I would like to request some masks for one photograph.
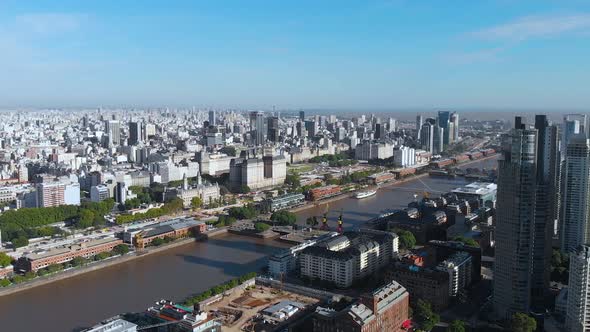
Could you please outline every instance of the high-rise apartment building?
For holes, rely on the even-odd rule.
[[[498,162],[498,175],[496,237],[493,301],[494,311],[503,319],[508,319],[516,312],[530,312],[531,298],[531,273],[533,269],[533,250],[536,183],[537,166],[536,162],[537,140],[537,131],[533,129],[527,129],[518,118],[515,127],[507,136],[502,158]]]
[[[416,137],[419,139],[421,139],[421,131],[423,124],[423,120],[424,120],[422,115],[417,115],[416,120]]]
[[[562,198],[563,220],[561,220],[560,231],[561,250],[566,254],[575,250],[581,245],[587,243],[590,238],[590,225],[589,223],[590,211],[590,141],[582,134],[577,134],[571,138],[566,150],[565,166],[563,173],[563,191]]]
[[[537,312],[544,312],[545,297],[549,288],[550,274],[550,263],[552,251],[551,242],[552,244],[553,231],[558,220],[559,211],[560,185],[559,177],[560,160],[558,126],[550,125],[546,115],[535,115],[535,128],[537,132],[537,141],[536,162],[537,166],[536,181],[536,195],[534,241],[532,283],[531,287],[533,310]]]
[[[444,129],[443,137],[442,142],[445,148],[449,143],[450,145],[452,138],[450,135],[452,135],[451,131],[449,127],[450,122],[451,118],[451,113],[448,111],[439,111],[437,120],[438,119],[437,123],[440,128]]]
[[[459,139],[459,114],[456,112],[452,112],[450,120],[452,124],[453,122],[453,129],[454,127],[453,136],[453,142],[457,142]]]
[[[577,248],[570,256],[569,278],[566,314],[566,331],[571,332],[585,332],[590,331],[590,247],[583,245]]]

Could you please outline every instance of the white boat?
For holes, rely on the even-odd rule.
[[[355,198],[360,199],[366,198],[371,196],[375,195],[377,191],[375,190],[369,190],[371,191],[367,191],[359,192],[355,194]]]

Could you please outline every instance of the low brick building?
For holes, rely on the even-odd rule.
[[[137,233],[133,242],[137,248],[142,249],[149,245],[153,241],[158,238],[161,239],[167,238],[179,239],[188,237],[194,234],[204,233],[206,230],[206,225],[204,222],[198,221],[192,218],[183,218],[181,219],[176,219],[161,223],[154,227],[147,228]]]
[[[74,244],[67,246],[55,248],[45,251],[37,251],[23,256],[18,259],[16,265],[17,270],[24,272],[39,270],[53,264],[62,264],[70,261],[76,257],[80,257],[89,258],[103,252],[112,251],[116,245],[123,244],[122,240],[114,238],[103,238]]]

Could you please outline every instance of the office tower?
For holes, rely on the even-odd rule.
[[[142,123],[140,122],[130,122],[129,125],[129,145],[137,145],[141,140],[142,142],[145,135],[143,132],[144,127]]]
[[[274,116],[272,117],[267,118],[267,126],[268,130],[267,135],[268,139],[273,142],[277,142],[279,137],[279,126],[278,122],[279,118]]]
[[[388,121],[388,129],[390,132],[394,132],[397,131],[397,120],[394,118],[389,118]]]
[[[423,116],[421,115],[417,115],[416,120],[416,133],[417,131],[416,137],[419,138],[421,137],[420,132],[422,128],[423,122]]]
[[[305,121],[305,112],[303,111],[299,111],[299,119],[301,122]]]
[[[586,114],[566,114],[564,117],[564,122],[569,121],[578,121],[579,125],[579,133],[584,133],[588,138],[589,132],[588,118]]]
[[[451,120],[450,120],[453,124],[454,128],[453,137],[453,141],[456,142],[459,140],[459,115],[457,112],[453,112],[451,115]]]
[[[517,119],[517,127],[507,135],[502,153],[503,157],[498,162],[498,177],[496,229],[496,247],[494,271],[493,304],[494,310],[501,319],[509,319],[514,313],[519,312],[529,313],[531,301],[531,276],[533,260],[534,218],[535,214],[536,174],[537,131],[533,129],[528,129]]]
[[[561,220],[560,231],[561,249],[565,254],[574,251],[581,245],[587,243],[590,238],[590,227],[589,223],[590,211],[590,142],[583,133],[572,136],[568,145],[567,144],[565,163],[563,174],[564,183],[563,188],[563,220]]]
[[[265,128],[264,113],[259,111],[255,111],[250,113],[250,126],[252,135],[253,143],[256,145],[263,145],[265,141],[265,135],[266,131]]]
[[[434,124],[433,147],[433,153],[435,154],[439,154],[444,151],[444,146],[445,129],[440,127],[438,124]]]
[[[215,126],[216,124],[216,115],[215,110],[209,110],[208,115],[208,119],[210,127],[211,126]]]
[[[308,136],[313,137],[317,134],[318,130],[318,123],[315,121],[305,121],[305,128],[307,132]]]
[[[586,245],[581,245],[570,255],[569,278],[567,298],[566,317],[566,331],[573,332],[583,332],[590,331],[590,287],[589,283],[590,279],[590,248]]]
[[[419,130],[420,136],[420,144],[422,148],[423,149],[431,153],[433,153],[434,141],[433,142],[434,136],[434,127],[431,123],[427,122],[421,126],[420,132]]]
[[[560,161],[558,133],[558,126],[549,124],[546,115],[535,115],[535,128],[537,132],[537,142],[536,161],[537,165],[536,182],[536,196],[533,262],[531,293],[532,311],[539,313],[544,312],[544,300],[549,288],[550,274],[550,263],[552,251],[551,245],[553,230],[558,219],[559,196],[560,189],[559,172]]]
[[[109,138],[109,146],[113,145],[112,144],[116,145],[120,145],[120,125],[119,121],[115,120],[105,120],[105,131]]]
[[[443,129],[444,129],[443,142],[444,147],[446,147],[450,142],[450,135],[449,137],[450,132],[449,128],[450,116],[450,112],[448,111],[439,111],[438,114],[438,126]]]
[[[385,125],[380,123],[377,123],[375,126],[375,139],[385,139],[387,135],[386,134]]]

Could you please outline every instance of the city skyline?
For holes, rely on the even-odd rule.
[[[64,107],[102,105],[147,105],[231,107],[269,109],[274,105],[284,108],[353,109],[504,109],[573,110],[584,109],[590,101],[582,83],[588,68],[584,61],[590,50],[585,42],[590,28],[590,6],[580,1],[567,2],[495,1],[484,3],[462,2],[452,9],[433,2],[397,1],[297,3],[270,4],[259,2],[221,4],[184,2],[168,3],[152,1],[140,8],[107,2],[92,4],[66,1],[59,4],[44,2],[27,3],[9,2],[1,4],[0,43],[5,51],[1,54],[0,107]]]

